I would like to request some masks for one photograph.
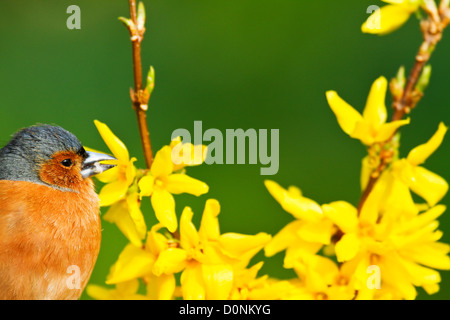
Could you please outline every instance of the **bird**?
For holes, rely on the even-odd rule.
[[[0,300],[74,300],[79,299],[91,275],[100,249],[101,237],[100,204],[91,177],[114,167],[116,165],[102,163],[102,161],[117,159],[109,155],[86,150],[74,134],[58,126],[43,124],[39,124],[19,130],[4,147],[0,149]]]

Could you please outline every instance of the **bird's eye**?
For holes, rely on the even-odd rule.
[[[66,159],[62,161],[61,164],[66,167],[68,167],[72,166],[72,160],[70,159]]]

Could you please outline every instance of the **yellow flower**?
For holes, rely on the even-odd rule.
[[[200,227],[198,232],[192,222],[193,211],[187,206],[184,210],[180,220],[179,239],[173,239],[159,232],[163,227],[162,223],[155,225],[148,234],[145,246],[140,247],[130,244],[125,247],[108,275],[106,284],[116,284],[140,278],[146,279],[147,287],[147,296],[156,299],[172,299],[175,293],[175,279],[174,274],[181,272],[181,293],[184,299],[227,299],[231,297],[233,289],[238,285],[234,282],[240,279],[239,286],[243,280],[235,277],[241,276],[250,260],[271,239],[269,235],[262,233],[253,236],[234,233],[220,234],[219,226],[217,217],[220,211],[220,204],[215,200],[210,199],[206,203]]]
[[[132,164],[136,161],[136,157],[130,159],[128,150],[121,140],[116,137],[106,124],[96,120],[94,122],[102,138],[113,154],[118,160],[115,167],[101,174],[96,176],[100,181],[107,184],[101,189],[99,196],[101,206],[109,206],[125,198],[129,187],[133,182],[136,175],[136,167]]]
[[[217,217],[220,211],[220,204],[215,200],[209,199],[206,204],[198,232],[192,222],[193,211],[188,207],[184,209],[180,221],[180,247],[167,250],[167,255],[161,255],[156,263],[158,274],[174,269],[173,265],[183,265],[184,269],[181,276],[181,291],[184,299],[228,299],[231,295],[236,278],[236,273],[247,265],[250,260],[270,239],[269,235],[262,233],[252,236],[234,233],[220,234],[219,226]]]
[[[385,77],[380,77],[374,82],[370,91],[364,111],[362,115],[350,105],[340,98],[335,91],[328,91],[326,94],[329,105],[336,116],[338,122],[343,131],[353,138],[358,139],[364,144],[369,146],[375,143],[386,141],[392,137],[398,128],[409,123],[409,119],[390,122],[386,123],[387,117],[387,113],[385,103],[385,99],[387,87],[387,81]]]
[[[174,246],[174,239],[169,239],[158,231],[164,227],[160,224],[156,224],[148,233],[146,242],[144,247],[131,244],[127,245],[121,253],[118,259],[111,269],[106,282],[108,284],[118,284],[134,280],[134,279],[143,278],[147,284],[147,297],[151,299],[164,299],[162,300],[172,299],[175,291],[175,278],[173,273],[181,271],[184,265],[178,266],[173,265],[174,269],[164,274],[159,273],[155,276],[155,263],[159,258],[165,252]]]
[[[288,190],[284,189],[274,181],[266,180],[265,185],[268,190],[271,194],[280,204],[284,210],[291,214],[297,219],[284,227],[278,234],[274,236],[270,243],[264,248],[266,256],[271,256],[281,251],[286,249],[286,254],[284,262],[285,268],[292,268],[295,261],[300,257],[306,254],[314,254],[320,250],[323,246],[331,244],[331,238],[335,231],[333,223],[324,216],[322,207],[312,200],[302,196],[301,191],[297,188],[291,186]]]
[[[115,288],[111,289],[96,285],[91,284],[87,286],[86,290],[88,295],[95,299],[100,300],[145,300],[149,299],[146,296],[138,294],[137,293],[139,287],[139,283],[137,279],[128,281],[117,284]]]
[[[150,196],[153,209],[157,218],[170,232],[174,232],[177,228],[177,219],[175,211],[175,201],[172,194],[188,193],[194,195],[199,196],[208,192],[209,188],[206,183],[190,177],[185,174],[176,172],[186,166],[198,165],[198,162],[181,163],[176,166],[173,161],[174,159],[172,154],[173,148],[179,143],[175,141],[169,146],[165,146],[157,152],[149,173],[141,179],[138,184],[140,189],[140,193],[141,197],[146,196]],[[188,148],[197,149],[190,144],[185,144]],[[205,146],[198,146],[203,150]],[[202,163],[204,158],[200,157]],[[195,156],[193,151],[192,156]]]
[[[356,292],[354,288],[351,284],[351,274],[341,269],[330,259],[319,255],[311,254],[305,255],[295,263],[294,269],[299,277],[298,281],[291,281],[292,284],[298,288],[290,293],[290,299],[325,300],[350,300],[354,298]]]
[[[182,143],[181,139],[182,138],[178,137],[171,141],[170,146],[172,148],[173,172],[179,171],[183,169],[187,166],[196,166],[201,164],[205,161],[207,154],[208,148],[204,145],[194,145],[190,143]]]
[[[279,280],[270,278],[266,275],[259,277],[257,275],[264,262],[260,262],[247,269],[239,269],[235,271],[234,278],[235,278],[230,298],[230,300],[276,300],[287,299],[292,294],[292,290],[295,290],[288,280]]]
[[[431,208],[416,205],[413,201],[408,189],[401,186],[401,181],[395,177],[391,170],[387,170],[379,179],[360,212],[352,205],[341,200],[320,206],[312,200],[305,198],[297,188],[291,186],[287,191],[272,181],[265,181],[266,187],[283,208],[297,218],[281,230],[265,248],[266,255],[270,256],[285,249],[284,267],[294,269],[298,275],[298,281],[291,281],[292,290],[288,290],[290,298],[301,299],[382,299],[386,298],[413,299],[416,295],[416,287],[421,287],[430,294],[439,291],[440,273],[434,269],[450,270],[450,246],[437,241],[442,237],[442,232],[437,230],[438,224],[436,220],[446,209],[440,204]],[[412,164],[421,164],[439,146],[446,131],[445,126],[441,125],[437,133],[425,144],[413,149],[408,157]],[[367,271],[374,266],[380,268],[382,290],[372,290],[368,283],[370,276]],[[340,267],[329,259],[319,255],[321,248],[329,254],[335,254]],[[303,226],[304,221],[308,223],[308,227]],[[313,238],[313,230],[317,230]],[[433,198],[433,204],[438,198]]]
[[[337,260],[342,263],[346,263],[351,270],[353,284],[356,290],[367,290],[367,269],[371,264],[380,268],[382,285],[393,288],[395,295],[407,299],[414,299],[416,295],[415,286],[423,287],[427,292],[432,293],[437,292],[440,279],[439,273],[432,269],[450,270],[450,260],[447,255],[450,250],[449,246],[443,243],[437,242],[442,236],[442,232],[437,230],[438,224],[436,220],[445,210],[445,206],[436,206],[425,212],[414,216],[405,216],[396,212],[392,209],[383,213],[379,213],[378,218],[373,223],[361,221],[358,217],[356,208],[351,206],[333,203],[324,207],[324,212],[339,228],[343,234],[336,244],[335,249]]]
[[[137,192],[134,192],[129,194],[123,199],[115,203],[111,206],[103,217],[103,219],[112,223],[115,223],[122,233],[127,237],[130,242],[136,246],[141,246],[141,241],[146,237],[147,229],[143,215],[140,209],[139,196]]]
[[[378,11],[374,12],[361,27],[362,32],[382,35],[390,33],[396,30],[406,23],[412,14],[418,10],[423,0],[382,0],[390,4],[383,7]]]
[[[436,205],[448,191],[448,184],[444,179],[430,171],[420,166],[439,147],[442,142],[447,129],[447,127],[442,123],[440,123],[438,130],[428,142],[417,147],[410,151],[406,159],[402,159],[393,163],[393,171],[394,175],[413,191],[427,201],[430,206]]]
[[[164,227],[160,224],[156,224],[148,233],[145,247],[129,244],[124,248],[116,262],[111,269],[106,282],[108,284],[114,284],[138,278],[146,277],[152,275],[155,262],[158,258],[160,254],[171,247],[171,241],[162,234],[157,231]]]

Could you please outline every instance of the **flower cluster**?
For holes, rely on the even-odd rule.
[[[450,19],[449,2],[443,0],[438,10],[434,0],[383,0],[387,5],[372,14],[362,26],[362,31],[367,33],[386,34],[398,29],[415,13],[426,12],[429,20],[422,20],[422,30],[425,39],[416,58],[416,63],[407,82],[402,67],[389,86],[386,77],[380,77],[373,83],[362,114],[333,91],[326,92],[326,99],[342,130],[352,138],[360,141],[367,149],[368,155],[363,158],[360,181],[362,194],[358,207],[344,200],[321,204],[304,196],[296,186],[284,188],[274,181],[266,179],[265,186],[281,207],[295,218],[274,236],[262,232],[255,235],[220,232],[219,220],[220,204],[216,199],[207,199],[199,227],[194,226],[192,209],[185,206],[178,219],[174,195],[185,193],[197,196],[205,195],[209,190],[208,184],[186,175],[186,168],[202,164],[207,156],[207,147],[176,140],[158,150],[153,161],[147,161],[148,169],[135,168],[136,158],[131,157],[124,143],[103,123],[94,121],[99,133],[116,159],[114,168],[97,177],[104,185],[99,194],[101,205],[109,208],[103,219],[115,224],[129,241],[110,270],[106,280],[107,287],[90,284],[86,293],[96,299],[415,299],[419,287],[429,294],[439,291],[441,279],[439,270],[450,270],[450,245],[440,242],[441,236],[438,219],[447,208],[439,203],[448,191],[448,184],[443,178],[423,167],[424,163],[440,146],[448,129],[442,122],[432,137],[401,158],[399,129],[410,124],[410,118],[402,119],[416,106],[429,82],[431,67],[425,66]],[[297,275],[296,279],[282,280],[258,275],[264,262],[252,264],[251,260],[262,248],[268,258],[285,250],[284,268],[293,269]],[[146,198],[150,199],[158,223],[148,228],[140,205]],[[150,69],[148,90],[135,95],[133,102],[142,107],[142,95],[152,93],[155,73]],[[394,115],[389,122],[385,101],[388,86],[393,96]],[[141,36],[143,32],[144,8],[140,4],[139,11]],[[133,21],[122,18],[133,36]]]
[[[437,219],[445,210],[445,206],[438,204],[448,190],[448,184],[444,179],[421,166],[442,142],[447,129],[441,122],[436,133],[425,143],[411,150],[405,159],[398,156],[398,144],[390,143],[390,166],[382,172],[375,186],[360,209],[347,202],[339,201],[321,205],[303,196],[297,187],[283,188],[275,182],[269,180],[265,183],[269,192],[280,204],[284,210],[293,215],[296,219],[281,230],[265,248],[266,255],[271,256],[285,249],[284,267],[294,269],[300,279],[292,282],[291,294],[298,298],[329,299],[414,299],[417,294],[416,287],[421,287],[429,294],[439,291],[440,275],[435,269],[450,270],[449,245],[439,242],[442,236]],[[373,152],[393,136],[398,127],[407,124],[409,120],[386,122],[387,115],[384,103],[387,81],[380,77],[372,87],[362,116],[333,91],[327,92],[328,102],[344,132],[368,146],[369,154],[363,161],[361,173],[361,188],[365,189],[373,172],[374,164],[382,152]],[[415,201],[412,194],[423,200]]]
[[[249,260],[271,240],[270,234],[262,233],[253,236],[235,233],[220,234],[218,217],[220,210],[219,201],[212,199],[207,199],[199,230],[195,227],[192,221],[193,213],[190,207],[185,207],[178,222],[176,213],[174,195],[185,193],[199,196],[208,192],[208,185],[185,174],[185,167],[202,164],[208,151],[205,146],[195,146],[176,139],[157,152],[151,168],[147,170],[138,169],[133,165],[137,158],[130,158],[127,148],[103,122],[95,121],[97,129],[114,156],[118,159],[115,163],[116,167],[97,178],[105,184],[99,193],[101,205],[110,207],[104,216],[104,220],[114,223],[129,240],[129,244],[125,247],[110,271],[106,283],[116,287],[108,288],[96,285],[89,285],[87,289],[88,294],[97,299],[171,299],[179,297],[186,299],[246,299],[279,298],[278,293],[282,290],[272,290],[276,286],[286,286],[288,282],[278,282],[265,276],[257,277],[262,262],[248,268]],[[146,197],[150,197],[153,210],[159,222],[148,230],[140,206],[141,200]],[[141,283],[145,283],[145,293],[138,292]]]

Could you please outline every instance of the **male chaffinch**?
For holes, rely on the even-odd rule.
[[[27,127],[15,134],[9,143],[0,150],[0,299],[78,299],[89,279],[99,252],[101,236],[101,227],[99,215],[99,200],[90,177],[115,166],[101,163],[106,160],[115,160],[111,156],[87,151],[73,134],[59,127],[47,125]]]

